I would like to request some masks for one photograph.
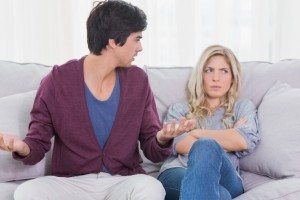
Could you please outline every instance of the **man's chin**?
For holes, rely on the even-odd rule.
[[[132,65],[132,63],[127,63],[129,64],[120,65],[120,67],[131,67]]]

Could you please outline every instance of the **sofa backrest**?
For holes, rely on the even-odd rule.
[[[263,97],[270,87],[278,80],[289,84],[293,87],[300,87],[300,60],[296,59],[290,60],[283,60],[274,64],[267,62],[242,62],[242,85],[240,93],[240,96],[248,98],[252,100],[257,107],[259,105]],[[183,100],[186,96],[185,90],[188,79],[192,71],[192,67],[161,67],[143,66],[149,78],[149,81],[154,95],[159,116],[162,122],[168,107],[174,103]]]
[[[18,63],[6,61],[0,61],[0,131],[8,134],[17,135],[20,139],[25,137],[30,119],[29,113],[32,107],[36,92],[41,80],[52,68],[41,64],[29,63]],[[49,173],[51,152],[48,153],[44,159],[34,166],[27,166],[18,161],[12,159],[11,154],[0,150],[0,182],[4,181],[19,180],[33,178]]]
[[[283,60],[274,64],[266,62],[246,62],[242,63],[242,84],[241,95],[250,99],[258,106],[268,89],[278,80],[280,80],[289,84],[293,87],[300,88],[300,60]],[[185,87],[193,67],[171,67],[167,68],[161,67],[155,67],[145,66],[144,68],[149,78],[149,80],[155,99],[160,119],[163,120],[163,119],[168,107],[174,103],[185,99]],[[37,89],[41,80],[51,69],[51,67],[39,64],[30,63],[24,64],[10,62],[4,61],[0,61],[0,98],[6,98],[15,94],[19,94]],[[149,173],[156,173],[159,169],[159,164],[157,165],[152,163],[141,154],[144,162],[143,165],[144,169]],[[51,151],[49,152],[44,166],[40,166],[43,170],[47,172],[49,168]],[[24,95],[20,95],[26,98],[31,98],[31,93]],[[22,123],[28,124],[29,118],[23,119]],[[15,100],[20,97],[10,97]],[[0,123],[0,131],[3,124]],[[28,112],[28,107],[24,111]],[[7,98],[2,100],[6,102]],[[23,135],[26,131],[24,129]]]
[[[34,63],[18,63],[7,61],[0,61],[0,97],[2,97],[14,94],[26,92],[37,89],[39,85],[41,80],[51,69],[51,67],[45,65]]]

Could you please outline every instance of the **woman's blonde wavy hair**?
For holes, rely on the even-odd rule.
[[[240,64],[233,52],[229,48],[219,45],[212,45],[205,49],[198,61],[198,62],[192,73],[188,82],[187,89],[189,108],[189,112],[186,117],[189,119],[195,118],[203,122],[207,116],[211,115],[211,111],[208,107],[206,100],[206,94],[204,90],[203,81],[203,73],[204,69],[208,62],[211,57],[216,56],[223,56],[231,69],[232,77],[232,83],[230,88],[226,95],[221,100],[221,105],[225,110],[224,116],[222,120],[223,123],[226,128],[230,128],[231,125],[227,123],[227,119],[233,115],[233,111],[234,105],[238,97],[239,90],[241,85],[240,80]],[[202,128],[204,128],[201,122],[200,124],[197,124]]]

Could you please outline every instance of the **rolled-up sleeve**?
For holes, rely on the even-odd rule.
[[[235,128],[244,138],[247,144],[247,149],[242,151],[236,152],[235,151],[236,156],[240,158],[252,153],[260,140],[259,127],[257,114],[257,110],[254,104],[249,100],[244,100],[240,102],[239,102],[236,107],[236,121],[243,117],[246,117],[247,121],[244,125]]]

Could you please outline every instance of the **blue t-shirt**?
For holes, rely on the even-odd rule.
[[[85,95],[86,97],[89,114],[95,134],[99,143],[100,147],[103,149],[110,134],[112,126],[114,122],[119,103],[120,95],[120,91],[119,76],[117,72],[116,77],[116,81],[111,95],[107,100],[103,101],[101,101],[95,98],[87,86],[85,88]]]

